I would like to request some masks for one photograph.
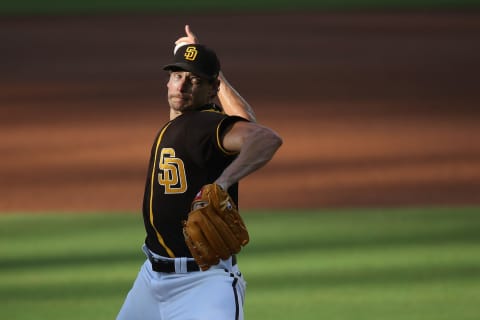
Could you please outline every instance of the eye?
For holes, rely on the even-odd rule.
[[[180,79],[181,79],[181,74],[177,72],[173,73],[172,72],[172,77],[177,80]]]
[[[194,85],[201,85],[202,83],[202,79],[198,77],[192,77],[191,79],[191,83]]]

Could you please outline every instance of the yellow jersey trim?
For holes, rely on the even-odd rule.
[[[227,155],[234,155],[239,153],[235,151],[229,151],[226,149],[224,147],[221,141],[220,133],[220,129],[222,124],[227,118],[225,118],[219,123],[216,129],[216,135],[217,145],[220,150]]]
[[[171,249],[167,246],[162,236],[157,229],[154,224],[153,209],[153,190],[156,166],[158,150],[160,145],[160,143],[166,130],[169,126],[172,123],[168,123],[162,130],[157,141],[155,152],[153,167],[151,174],[151,178],[150,201],[150,222],[152,226],[155,231],[157,238],[157,239],[160,244],[166,251],[169,256],[170,257],[174,259],[175,255]]]

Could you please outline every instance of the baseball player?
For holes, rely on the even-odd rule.
[[[118,320],[181,319],[203,319],[214,320],[243,319],[243,305],[245,294],[245,282],[239,268],[235,253],[248,242],[248,236],[237,210],[239,180],[268,163],[282,143],[281,138],[272,130],[256,123],[254,114],[250,106],[226,80],[220,70],[220,63],[214,51],[199,43],[197,38],[186,25],[186,36],[179,38],[173,62],[163,67],[169,74],[167,88],[170,119],[159,131],[153,142],[146,182],[143,205],[143,215],[146,232],[146,237],[143,249],[146,259],[117,317]],[[206,225],[219,219],[219,225]],[[221,107],[213,102],[218,97]],[[214,241],[210,241],[211,233]]]

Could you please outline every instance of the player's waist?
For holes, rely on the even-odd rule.
[[[145,254],[152,265],[152,270],[157,272],[170,273],[184,273],[200,271],[200,268],[193,258],[187,257],[182,257],[174,258],[166,257],[159,255],[152,251],[145,245],[143,245],[142,249]],[[231,261],[231,265],[233,266],[237,264],[236,257],[234,254],[230,259]]]

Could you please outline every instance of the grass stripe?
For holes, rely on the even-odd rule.
[[[247,319],[335,319],[444,320],[450,319],[469,320],[478,319],[480,280],[480,208],[401,208],[403,209],[320,210],[272,212],[264,211],[244,213],[251,236],[251,243],[239,254],[240,265],[248,283],[247,298],[245,309]],[[144,236],[143,223],[139,214],[53,214],[33,215],[13,213],[0,215],[0,307],[2,319],[111,319],[115,317],[144,259],[140,249]]]

